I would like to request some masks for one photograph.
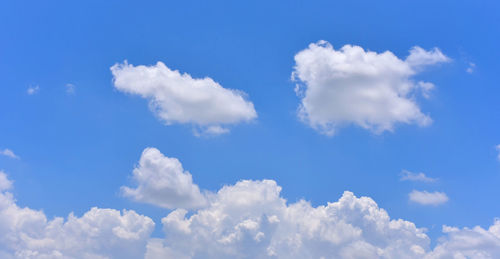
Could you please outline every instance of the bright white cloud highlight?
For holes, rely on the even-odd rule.
[[[102,258],[140,258],[144,255],[146,243],[154,227],[154,223],[150,218],[138,214],[133,211],[127,210],[120,211],[112,209],[93,208],[80,217],[70,214],[66,220],[59,217],[49,220],[42,211],[33,210],[29,208],[21,208],[16,204],[12,194],[5,191],[13,185],[2,171],[0,173],[0,258],[31,258],[36,259],[51,258],[83,258],[87,259]]]
[[[207,207],[199,210],[188,216],[186,210],[180,209],[175,210],[162,219],[166,236],[164,240],[154,239],[150,241],[146,258],[152,259],[161,258],[417,258],[422,257],[429,248],[429,239],[423,231],[410,222],[402,220],[391,220],[385,210],[379,208],[373,200],[367,197],[356,198],[351,192],[345,192],[339,201],[322,206],[314,207],[304,200],[289,205],[280,195],[281,188],[273,180],[253,181],[245,180],[219,190]]]
[[[37,84],[36,86],[32,86],[28,87],[27,92],[28,95],[33,95],[39,92],[40,88]]]
[[[2,150],[0,150],[0,154],[14,159],[20,159],[19,156],[18,156],[11,150],[6,148]]]
[[[200,191],[199,187],[193,183],[192,176],[188,171],[184,171],[182,165],[178,159],[166,157],[157,148],[146,148],[142,154],[138,165],[133,171],[133,181],[137,184],[137,188],[122,187],[122,191],[125,196],[129,197],[138,202],[143,202],[166,208],[194,208],[202,206],[206,203],[205,197]]]
[[[206,134],[215,134],[226,133],[228,130],[213,130],[215,125],[219,129],[226,125],[250,121],[258,117],[253,104],[245,99],[245,94],[241,91],[224,88],[212,79],[208,77],[199,79],[193,78],[187,73],[182,74],[177,70],[171,70],[164,63],[160,62],[151,66],[134,66],[125,62],[111,67],[111,71],[114,77],[114,87],[122,92],[139,95],[149,100],[151,110],[167,124],[180,123],[189,123],[210,131]]]
[[[433,182],[437,181],[437,178],[432,178],[427,176],[423,173],[413,173],[407,170],[402,170],[401,174],[400,175],[400,180],[403,181],[412,181],[429,182]]]
[[[433,121],[429,116],[422,113],[415,99],[415,91],[420,90],[425,98],[429,98],[429,91],[435,88],[433,84],[426,82],[414,82],[411,78],[426,66],[450,61],[437,47],[428,52],[419,47],[415,47],[410,50],[410,55],[404,60],[400,59],[389,51],[381,53],[366,51],[358,46],[346,45],[337,51],[326,40],[311,44],[305,49],[295,55],[295,65],[292,79],[297,82],[296,92],[302,100],[297,113],[301,119],[313,128],[326,135],[333,135],[338,128],[345,125],[354,124],[377,133],[385,131],[392,131],[396,123],[416,124],[420,126],[427,126]]]
[[[421,191],[413,190],[409,195],[409,197],[410,201],[418,203],[422,205],[431,205],[435,206],[440,205],[446,203],[449,199],[447,195],[443,192],[433,192]]]

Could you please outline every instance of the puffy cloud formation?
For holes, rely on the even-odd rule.
[[[114,77],[114,87],[122,92],[139,95],[149,100],[151,110],[167,124],[178,123],[190,123],[207,130],[206,134],[219,134],[228,132],[221,126],[249,121],[256,119],[257,115],[252,102],[245,100],[243,92],[224,88],[212,79],[208,77],[200,79],[193,78],[187,73],[182,74],[178,71],[169,69],[164,63],[160,62],[152,66],[134,66],[125,62],[111,67],[111,71]]]
[[[447,234],[447,236],[441,240],[431,253],[427,255],[427,258],[479,258],[483,259],[490,258],[500,258],[500,220],[496,219],[493,224],[487,230],[477,226],[471,229],[467,228],[460,229],[455,227],[443,226],[443,232]]]
[[[192,176],[188,171],[184,171],[182,165],[178,159],[166,157],[157,148],[146,148],[142,154],[138,165],[133,171],[133,179],[137,186],[136,188],[122,187],[122,191],[125,196],[130,197],[136,201],[143,202],[166,208],[196,208],[204,205],[206,201],[204,196],[197,185],[193,183]]]
[[[245,180],[222,188],[210,198],[206,207],[189,213],[183,209],[172,210],[162,221],[166,238],[149,238],[154,226],[152,220],[133,211],[93,208],[79,218],[71,214],[65,219],[57,217],[49,221],[42,211],[19,207],[9,190],[13,183],[0,171],[0,258],[13,259],[36,259],[55,258],[72,259],[133,258],[161,259],[166,258],[398,258],[500,258],[500,219],[487,229],[477,226],[471,229],[443,226],[444,237],[440,238],[436,247],[432,251],[429,246],[430,241],[423,229],[418,228],[411,222],[393,219],[369,197],[356,197],[352,192],[345,192],[337,202],[315,207],[304,200],[289,204],[280,195],[281,188],[272,180],[255,181]]]
[[[12,150],[5,148],[7,149],[0,150],[0,154],[8,157],[16,159],[20,159],[19,156],[17,156]]]
[[[100,258],[141,258],[144,254],[146,243],[154,227],[153,221],[148,217],[140,215],[133,211],[127,210],[120,211],[112,209],[93,208],[80,217],[70,214],[66,220],[58,217],[49,221],[42,211],[33,210],[29,208],[21,208],[16,204],[12,194],[6,191],[13,186],[4,173],[0,171],[0,258],[35,258],[39,259],[46,258],[62,258],[66,259],[73,258]]]
[[[433,206],[440,205],[446,203],[449,199],[447,195],[443,192],[433,192],[421,191],[413,190],[409,195],[409,197],[410,201],[418,203],[424,205],[435,205]]]
[[[297,95],[301,97],[301,103],[298,110],[299,117],[308,125],[326,135],[333,135],[339,126],[354,124],[377,133],[385,131],[392,131],[396,123],[416,124],[422,126],[430,124],[433,120],[427,115],[423,114],[414,99],[414,93],[419,89],[426,98],[434,85],[427,82],[415,82],[410,79],[426,66],[450,61],[437,47],[428,52],[419,47],[414,47],[406,59],[402,60],[389,51],[381,53],[366,51],[358,46],[346,45],[337,51],[326,40],[311,44],[305,49],[296,54],[295,59],[296,64],[291,78],[298,82],[296,89]]]
[[[429,248],[429,239],[423,231],[410,222],[402,220],[391,220],[386,211],[378,207],[374,201],[367,197],[356,198],[351,192],[345,192],[337,202],[329,203],[325,206],[314,207],[304,200],[289,205],[280,195],[281,188],[273,180],[254,181],[244,180],[232,186],[226,186],[220,189],[206,208],[201,209],[188,216],[185,209],[176,209],[162,219],[166,236],[165,240],[154,239],[149,242],[146,258],[152,259],[161,258],[370,258],[421,258]]]
[[[411,181],[430,182],[434,182],[438,180],[436,178],[432,178],[427,176],[423,173],[422,172],[418,173],[413,173],[407,170],[402,170],[401,174],[400,175],[400,180],[403,181]]]

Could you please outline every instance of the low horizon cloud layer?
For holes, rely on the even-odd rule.
[[[353,124],[378,134],[387,131],[393,131],[395,124],[402,123],[426,126],[432,123],[431,117],[421,112],[420,108],[415,100],[416,93],[420,92],[425,98],[429,98],[430,92],[434,87],[432,83],[420,81],[415,83],[411,78],[430,65],[452,61],[437,48],[427,51],[417,46],[410,49],[410,54],[404,61],[389,51],[379,53],[364,50],[361,46],[346,45],[336,51],[331,44],[325,41],[310,44],[307,48],[295,54],[295,65],[291,80],[297,82],[295,90],[301,101],[298,110],[298,115],[300,119],[314,129],[325,135],[333,136],[340,127]]]
[[[216,192],[205,196],[197,192],[191,199],[198,198],[203,200],[202,208],[186,211],[193,201],[185,198],[177,204],[170,203],[168,195],[177,195],[196,186],[192,181],[191,175],[182,168],[182,164],[175,158],[168,158],[155,148],[145,148],[134,173],[139,188],[153,188],[149,195],[164,196],[167,206],[143,199],[138,201],[155,204],[161,207],[176,207],[161,220],[165,236],[161,238],[150,237],[155,225],[152,219],[131,210],[92,208],[80,217],[71,214],[65,219],[58,217],[49,220],[42,211],[19,207],[10,190],[14,185],[4,172],[0,170],[0,231],[5,234],[0,238],[0,258],[8,258],[145,258],[149,259],[172,258],[479,258],[496,258],[500,256],[500,220],[495,220],[488,229],[478,226],[470,228],[443,227],[443,235],[432,249],[425,228],[418,228],[414,223],[400,219],[393,219],[369,197],[357,197],[351,192],[345,191],[339,200],[315,207],[305,200],[290,203],[280,195],[281,187],[273,180],[241,180],[232,185],[226,185]],[[185,184],[171,184],[167,178],[177,181],[184,177]],[[154,182],[158,182],[159,186],[149,186]]]
[[[225,88],[209,77],[199,79],[193,78],[187,73],[182,74],[177,70],[172,70],[160,61],[151,66],[134,66],[125,62],[121,64],[116,64],[110,68],[113,76],[114,87],[121,92],[138,95],[148,100],[151,111],[159,118],[168,125],[176,123],[193,125],[201,128],[202,134],[215,135],[223,134],[229,131],[226,126],[243,122],[249,122],[257,118],[253,103],[245,99],[246,94],[241,91]]]

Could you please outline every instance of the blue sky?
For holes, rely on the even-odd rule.
[[[499,4],[492,1],[387,1],[379,2],[287,1],[253,1],[248,3],[224,1],[135,2],[115,1],[58,2],[53,1],[5,1],[0,4],[0,148],[12,150],[20,159],[0,155],[0,167],[14,183],[13,193],[19,206],[43,211],[50,220],[56,216],[65,217],[72,212],[79,217],[93,207],[133,210],[152,219],[156,225],[152,237],[163,237],[161,219],[173,210],[135,201],[123,196],[121,186],[134,186],[132,172],[146,147],[155,147],[166,156],[179,159],[200,189],[213,192],[244,179],[256,180],[271,179],[282,187],[281,196],[291,203],[304,199],[315,206],[337,201],[346,189],[358,196],[369,196],[394,219],[401,218],[427,230],[433,246],[443,234],[441,225],[488,228],[500,213],[497,199],[500,195],[500,170],[499,151],[495,148],[500,142],[500,89],[496,77],[500,68],[500,36]],[[392,130],[377,132],[355,124],[338,127],[332,136],[327,136],[300,119],[296,114],[302,99],[293,91],[297,82],[290,78],[296,64],[293,56],[320,40],[328,41],[336,51],[348,43],[376,53],[389,51],[403,61],[415,45],[429,51],[435,47],[450,60],[429,67],[411,76],[410,80],[432,82],[435,86],[428,99],[419,95],[412,98],[422,113],[432,118],[432,123],[426,126],[396,121]],[[110,67],[126,60],[129,64],[151,66],[161,61],[169,68],[199,78],[210,77],[223,87],[243,91],[246,101],[253,103],[257,117],[249,121],[231,124],[229,134],[195,136],[193,123],[174,123],[168,125],[148,107],[148,100],[135,94],[125,93],[115,87]],[[449,201],[435,206],[428,206],[409,201],[409,193],[413,190],[445,193]],[[399,180],[402,169],[439,179],[431,183]],[[74,85],[74,92],[68,92],[68,84]],[[38,89],[28,95],[28,88]]]

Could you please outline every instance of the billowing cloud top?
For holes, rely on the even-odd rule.
[[[419,47],[414,47],[405,61],[388,51],[381,53],[366,51],[359,46],[345,45],[339,50],[335,50],[328,42],[320,41],[297,53],[295,57],[296,64],[291,78],[297,82],[296,93],[302,98],[299,108],[299,117],[312,127],[327,135],[333,135],[338,127],[347,124],[354,124],[378,133],[385,131],[392,131],[395,123],[405,123],[423,126],[430,124],[433,120],[427,115],[423,114],[411,94],[417,90],[422,91],[427,98],[433,85],[427,82],[413,82],[410,78],[425,66],[450,61],[437,47],[431,51],[426,51]]]
[[[142,154],[138,165],[133,171],[133,179],[138,185],[136,188],[122,187],[122,191],[125,196],[130,197],[134,200],[147,203],[166,208],[195,208],[205,205],[205,197],[201,194],[198,186],[194,184],[190,173],[184,170],[178,159],[166,157],[157,148],[146,148]]]
[[[233,185],[224,186],[208,200],[206,206],[189,214],[185,209],[176,209],[162,219],[165,238],[150,238],[155,224],[150,218],[129,210],[120,211],[112,209],[92,208],[80,217],[70,214],[66,220],[59,217],[49,220],[43,212],[27,208],[21,208],[16,204],[12,194],[6,191],[13,186],[5,173],[0,171],[0,258],[13,259],[39,259],[56,258],[67,259],[142,258],[153,259],[178,258],[370,258],[500,258],[500,220],[496,220],[487,230],[481,227],[461,228],[443,226],[444,235],[432,250],[429,246],[430,240],[424,231],[411,222],[399,219],[393,219],[369,197],[357,197],[347,190],[338,201],[315,207],[304,200],[289,204],[280,194],[281,188],[274,180],[242,180]]]
[[[252,102],[245,100],[244,94],[240,91],[224,88],[212,79],[208,77],[200,79],[193,78],[187,73],[182,74],[178,71],[169,69],[164,63],[160,62],[151,66],[134,66],[125,62],[111,67],[111,71],[114,77],[114,87],[120,91],[138,95],[149,100],[152,111],[167,124],[178,123],[188,123],[200,126],[210,134],[218,134],[228,132],[220,126],[254,120],[257,115]]]

